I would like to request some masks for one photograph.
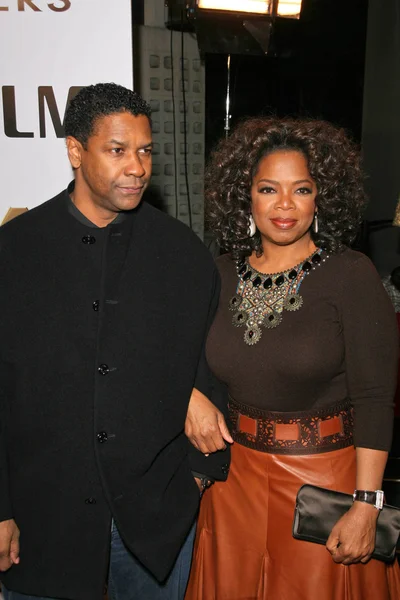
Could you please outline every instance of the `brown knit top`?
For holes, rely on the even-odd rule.
[[[223,281],[219,307],[207,341],[207,359],[216,376],[227,384],[231,396],[239,402],[271,411],[299,411],[334,405],[349,397],[355,410],[355,445],[374,449],[389,450],[392,436],[393,402],[397,373],[398,340],[397,327],[394,311],[373,265],[367,257],[357,252],[347,249],[341,254],[332,255],[308,274],[302,283],[299,292],[303,298],[303,305],[296,311],[282,313],[282,322],[274,329],[263,329],[261,338],[255,345],[249,346],[243,340],[244,329],[233,325],[229,301],[236,292],[238,281],[236,265],[227,254],[216,260]]]

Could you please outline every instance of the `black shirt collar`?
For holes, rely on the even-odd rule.
[[[73,181],[67,186],[68,205],[67,203],[68,210],[73,217],[79,221],[79,222],[87,227],[101,229],[91,221],[76,207],[71,198],[71,194],[74,190],[75,186],[75,182]],[[110,224],[111,225],[118,224],[122,222],[126,219],[126,215],[124,213],[120,212],[116,217]]]

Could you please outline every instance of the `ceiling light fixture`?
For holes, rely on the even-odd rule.
[[[197,0],[197,5],[200,10],[211,10],[224,11],[234,13],[245,13],[283,17],[288,18],[300,18],[302,0]]]
[[[198,0],[198,9],[219,10],[233,12],[237,12],[257,14],[262,14],[266,15],[270,14],[270,0]]]

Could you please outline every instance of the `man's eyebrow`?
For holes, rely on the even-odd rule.
[[[107,143],[111,144],[115,144],[123,146],[126,146],[126,143],[122,141],[113,138],[109,140],[108,141]]]
[[[126,148],[129,144],[126,142],[113,138],[105,142],[109,145],[117,145]],[[143,149],[152,148],[153,146],[153,142],[149,142],[143,144],[139,146],[139,149]]]

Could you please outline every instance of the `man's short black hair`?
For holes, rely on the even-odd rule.
[[[114,83],[97,83],[99,84],[83,87],[71,101],[66,111],[64,124],[65,136],[71,136],[75,138],[85,147],[90,136],[94,133],[96,121],[100,118],[114,113],[129,112],[134,116],[145,115],[151,122],[151,109],[149,104],[137,93]]]

